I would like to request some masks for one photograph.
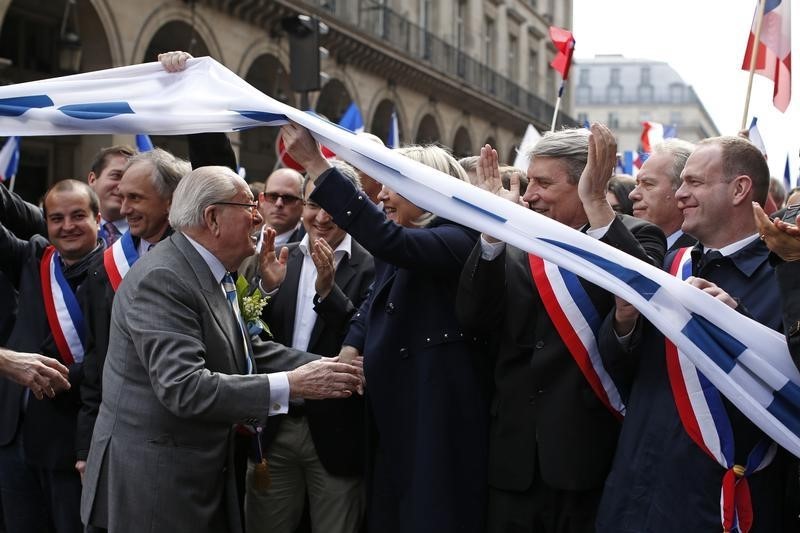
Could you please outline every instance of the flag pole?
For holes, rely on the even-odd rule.
[[[11,176],[9,186],[8,188],[10,192],[13,192],[14,190],[16,175],[16,173]]]
[[[551,127],[550,131],[553,132],[555,129],[556,122],[564,90],[566,80],[562,79],[562,83],[559,90],[557,100],[554,109],[553,117],[552,118]]]
[[[747,126],[747,119],[749,111],[749,106],[756,64],[760,42],[760,36],[765,10],[766,0],[758,0],[758,14],[757,18],[756,31],[751,52],[749,76],[746,97],[740,130],[744,130]]]

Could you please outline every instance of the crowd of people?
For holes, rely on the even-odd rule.
[[[189,135],[189,162],[160,149],[139,153],[123,145],[100,150],[85,180],[60,180],[47,190],[40,209],[0,185],[0,290],[14,312],[0,324],[0,529],[8,533],[69,532],[369,532],[612,533],[737,531],[771,533],[800,531],[800,471],[797,458],[776,444],[708,382],[700,393],[726,428],[710,436],[692,428],[680,390],[690,389],[674,344],[632,305],[610,292],[513,245],[427,211],[345,162],[326,158],[309,131],[291,122],[280,130],[287,151],[305,170],[277,169],[261,184],[248,184],[236,173],[237,159],[224,133]],[[528,170],[501,165],[492,146],[459,161],[440,146],[405,146],[397,153],[570,227],[677,277],[763,325],[783,333],[795,363],[800,362],[800,239],[793,197],[773,193],[767,164],[757,147],[741,136],[709,138],[694,144],[674,138],[656,146],[635,177],[614,175],[618,151],[612,130],[595,125],[546,133],[531,150]],[[181,71],[189,55],[176,51],[159,57],[167,71]],[[729,462],[712,451],[720,443]]]

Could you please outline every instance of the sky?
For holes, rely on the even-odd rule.
[[[753,0],[573,0],[573,31],[576,41],[575,58],[590,58],[598,54],[621,54],[627,58],[665,61],[677,71],[684,81],[693,87],[722,135],[736,134],[740,130],[746,95],[749,72],[740,70],[757,1]],[[768,162],[773,176],[783,178],[786,158],[789,154],[793,186],[800,175],[800,90],[797,83],[800,78],[800,70],[793,73],[793,96],[786,113],[781,113],[772,104],[773,82],[765,77],[756,75],[754,79],[747,124],[754,115],[758,117],[758,126],[768,153]],[[800,4],[796,4],[792,13],[792,53],[797,58],[800,44]]]

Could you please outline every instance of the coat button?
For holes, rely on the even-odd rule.
[[[346,215],[349,216],[353,215],[352,214],[352,211],[348,210],[347,212],[346,210]]]
[[[407,359],[408,357],[408,349],[404,347],[399,350],[401,359]]]
[[[431,342],[431,338],[427,337],[429,338],[426,338],[426,342],[430,343]]]
[[[357,200],[363,200],[363,196],[361,195],[360,194],[357,198],[359,199]]]
[[[448,338],[448,334],[446,333],[444,333],[443,336],[445,339]]]
[[[385,309],[386,313],[389,314],[390,314],[394,313],[395,309],[395,305],[391,302],[390,302],[386,304]]]
[[[540,340],[536,342],[535,347],[537,349],[542,349],[545,345],[544,341]]]

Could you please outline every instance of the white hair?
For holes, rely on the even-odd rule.
[[[204,226],[203,214],[206,208],[214,203],[228,201],[236,195],[239,190],[249,190],[247,183],[237,174],[227,167],[221,166],[204,166],[194,170],[182,179],[175,190],[169,214],[169,222],[174,231],[181,231],[192,228],[200,228]]]

